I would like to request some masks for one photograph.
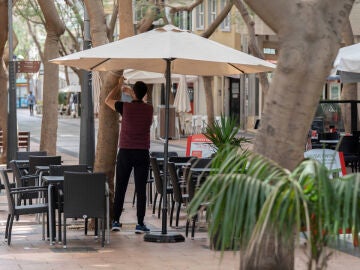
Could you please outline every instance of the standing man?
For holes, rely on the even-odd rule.
[[[120,101],[120,90],[125,79],[121,77],[118,85],[109,94],[105,100],[105,102],[111,109],[120,113],[122,117],[122,121],[119,138],[117,159],[116,164],[116,180],[114,206],[114,218],[112,226],[112,231],[120,231],[120,225],[119,221],[123,208],[124,201],[129,179],[132,169],[134,169],[135,186],[137,197],[137,215],[138,223],[135,229],[135,233],[146,233],[150,231],[144,223],[144,219],[146,206],[146,187],[149,170],[150,127],[152,123],[153,113],[153,107],[143,102],[143,99],[147,92],[147,87],[145,83],[140,81],[136,82],[133,88],[125,86],[122,88],[123,92],[129,94],[133,99],[131,103]]]
[[[33,114],[33,109],[35,102],[36,102],[35,97],[32,93],[32,91],[30,91],[28,96],[27,99],[28,104],[30,112],[30,115],[33,116],[34,112]]]

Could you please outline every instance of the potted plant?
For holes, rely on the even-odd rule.
[[[308,269],[325,269],[330,255],[326,248],[331,240],[337,237],[340,229],[344,232],[349,228],[355,236],[360,225],[359,211],[360,201],[360,175],[351,174],[344,177],[330,177],[331,173],[324,165],[314,160],[304,160],[293,171],[289,171],[264,157],[250,151],[244,151],[239,147],[227,145],[218,151],[212,164],[216,169],[216,173],[211,174],[197,192],[189,206],[189,215],[195,215],[199,206],[202,202],[207,201],[207,214],[211,221],[209,225],[209,234],[210,238],[216,237],[217,247],[224,250],[235,243],[241,249],[242,255],[252,259],[246,261],[253,265],[241,265],[245,269],[249,269],[257,264],[259,257],[263,254],[261,249],[265,241],[281,242],[286,245],[292,246],[294,238],[299,242],[301,232],[305,232],[307,239]],[[268,231],[275,232],[276,239],[268,239]]]

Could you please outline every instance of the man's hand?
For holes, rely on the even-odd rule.
[[[120,76],[118,82],[119,86],[121,87],[123,84],[125,79],[124,76]]]

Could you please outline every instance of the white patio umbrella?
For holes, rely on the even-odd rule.
[[[173,104],[177,113],[179,113],[179,122],[178,120],[179,126],[179,134],[182,130],[182,125],[184,125],[184,113],[191,111],[191,108],[189,95],[187,89],[187,78],[185,75],[181,75],[178,85],[175,98]]]
[[[126,69],[135,69],[162,73],[166,73],[165,110],[165,131],[164,160],[167,161],[168,155],[169,111],[169,95],[171,87],[171,73],[208,76],[217,75],[230,75],[242,73],[254,73],[271,71],[275,69],[275,65],[271,63],[231,48],[221,44],[180,29],[172,25],[166,25],[166,26],[144,33],[90,49],[79,52],[52,60],[52,63],[70,66],[90,70],[95,70],[104,71]],[[162,229],[161,233],[152,233],[145,236],[145,241],[164,242],[173,242],[184,241],[183,236],[176,234],[167,234],[167,209],[166,190],[168,178],[167,173],[167,162],[164,162],[163,207],[163,214]]]
[[[189,96],[187,89],[187,80],[185,75],[182,75],[181,77],[178,85],[176,94],[173,105],[174,105],[176,112],[182,113],[191,111],[190,99]]]
[[[353,45],[340,48],[337,56],[334,62],[333,67],[333,74],[336,74],[336,72],[339,72],[341,81],[346,83],[351,82],[360,82],[360,43],[358,43]]]
[[[168,61],[171,61],[171,72],[179,74],[208,76],[217,75],[226,75],[244,73],[250,73],[265,72],[275,69],[274,65],[268,62],[231,48],[221,44],[180,29],[171,25],[170,25],[117,41],[55,59],[51,61],[53,63],[76,67],[88,70],[97,70],[102,71],[126,69],[129,68],[154,72],[165,73]]]
[[[164,83],[166,82],[165,75],[164,73],[151,72],[147,71],[138,70],[130,69],[126,69],[123,74],[126,79],[127,84],[128,83],[133,84],[137,81],[142,81],[148,84],[159,84]],[[182,75],[178,74],[171,74],[171,79],[173,83],[177,83],[179,82]],[[186,77],[188,82],[193,82],[197,81],[198,77],[199,76],[191,75],[187,75]]]

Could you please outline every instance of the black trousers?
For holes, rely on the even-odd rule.
[[[117,154],[116,173],[115,195],[114,202],[114,220],[119,221],[123,208],[125,196],[130,176],[132,169],[134,169],[135,188],[137,196],[137,212],[138,224],[143,223],[146,207],[146,186],[148,177],[149,169],[149,150],[137,149],[120,149]]]
[[[29,108],[31,116],[33,113],[33,104],[29,104]]]

